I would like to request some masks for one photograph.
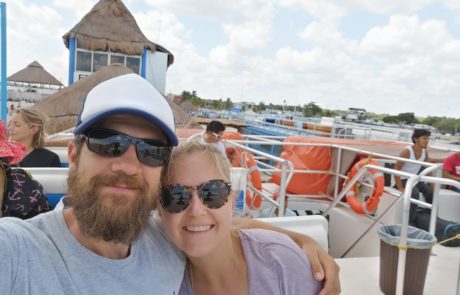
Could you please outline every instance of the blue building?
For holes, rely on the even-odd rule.
[[[64,42],[69,50],[69,74],[68,81],[69,85],[90,75],[105,66],[117,63],[129,68],[134,72],[142,76],[157,88],[161,93],[165,94],[166,80],[166,71],[174,60],[173,54],[163,47],[147,39],[140,29],[132,15],[121,0],[100,0],[83,18],[79,23],[63,36]]]

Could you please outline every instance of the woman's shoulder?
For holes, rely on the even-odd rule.
[[[33,153],[42,154],[52,155],[56,155],[56,156],[58,155],[54,152],[44,147],[40,147],[42,148],[37,148],[33,150]]]
[[[251,273],[250,280],[250,285],[255,294],[318,294],[322,284],[314,279],[308,259],[297,245],[287,236],[283,234],[267,230],[257,229],[245,229],[239,231],[241,241],[249,273]]]
[[[61,167],[59,156],[55,153],[45,148],[36,148],[30,153],[26,156],[20,164],[21,167]]]
[[[242,243],[249,245],[253,245],[259,248],[264,248],[266,253],[272,251],[277,251],[281,248],[285,250],[290,248],[293,253],[298,254],[304,256],[298,245],[294,243],[294,241],[284,234],[268,230],[260,229],[240,229],[239,232]]]

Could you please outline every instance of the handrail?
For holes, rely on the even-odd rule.
[[[265,195],[265,193],[253,189],[253,191],[259,192],[263,198],[267,200],[279,208],[278,212],[279,216],[283,216],[285,203],[286,188],[293,176],[294,172],[294,165],[289,161],[255,149],[249,147],[241,144],[237,142],[227,141],[227,142],[236,147],[250,152],[254,154],[258,154],[273,161],[281,164],[281,169],[280,173],[281,173],[280,193],[278,199],[278,203],[270,197]]]
[[[400,245],[397,275],[396,290],[398,294],[402,294],[403,282],[405,266],[406,251],[410,204],[413,203],[432,209],[429,232],[434,234],[437,214],[439,189],[441,184],[450,185],[460,189],[460,182],[439,177],[441,172],[439,164],[424,162],[393,156],[365,151],[360,149],[343,146],[335,144],[313,143],[292,143],[269,141],[251,141],[243,140],[237,142],[242,146],[243,144],[264,145],[270,144],[274,145],[309,146],[323,146],[338,149],[338,160],[335,172],[329,173],[339,176],[342,151],[346,150],[356,152],[386,159],[418,164],[425,167],[419,175],[415,175],[402,171],[374,165],[368,164],[358,170],[357,174],[346,184],[340,193],[337,193],[338,189],[338,176],[336,179],[336,185],[333,200],[326,210],[321,214],[326,217],[330,212],[340,201],[355,183],[370,169],[374,169],[382,172],[404,177],[409,179],[407,180],[404,193],[381,214],[375,218],[371,217],[374,221],[372,225],[367,229],[345,253],[345,255],[366,235],[370,232],[371,228],[378,222],[400,202],[403,202],[403,208]],[[412,191],[415,186],[420,181],[434,183],[435,187],[432,205],[421,201],[411,199]],[[279,210],[278,215],[281,216],[284,208],[284,202],[279,202]],[[426,176],[431,172],[436,176]],[[313,173],[313,171],[309,170],[304,173]],[[261,152],[251,149],[260,155]],[[301,171],[295,170],[290,171],[298,173]],[[323,173],[326,171],[314,171]],[[283,189],[285,184],[282,184]],[[280,191],[280,197],[282,196]]]
[[[334,200],[328,208],[324,211],[322,215],[326,216],[332,208],[336,206],[339,202],[351,188],[356,182],[367,170],[372,169],[378,170],[384,172],[391,172],[400,176],[405,176],[409,177],[413,175],[411,174],[406,172],[395,170],[388,168],[374,165],[370,164],[365,164],[362,168],[358,170],[357,174],[348,182],[339,194]]]

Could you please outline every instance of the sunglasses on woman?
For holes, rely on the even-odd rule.
[[[220,140],[222,137],[222,135],[214,132],[212,132],[214,136],[217,140]]]
[[[160,199],[160,203],[165,210],[171,213],[178,213],[184,211],[189,205],[191,201],[193,190],[196,190],[199,197],[205,206],[211,209],[218,209],[225,205],[231,192],[231,184],[219,179],[215,180],[211,180],[205,183],[203,183],[195,187],[181,185],[177,184],[168,186],[162,189],[162,193]]]
[[[142,139],[130,136],[120,132],[109,129],[99,128],[92,128],[85,132],[86,143],[89,150],[97,154],[108,157],[118,157],[124,154],[127,150],[130,144],[134,145],[139,162],[149,166],[156,167],[164,166],[168,163],[170,156],[172,147],[162,141],[150,139]]]

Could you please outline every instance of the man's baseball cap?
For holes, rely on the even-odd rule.
[[[95,123],[109,116],[119,114],[129,114],[144,118],[162,131],[167,137],[170,145],[174,146],[178,146],[178,141],[175,131],[174,117],[170,106],[164,97],[156,88],[143,78],[136,74],[126,74],[105,81],[96,86],[89,92],[84,101],[73,134],[78,135],[83,133]]]

